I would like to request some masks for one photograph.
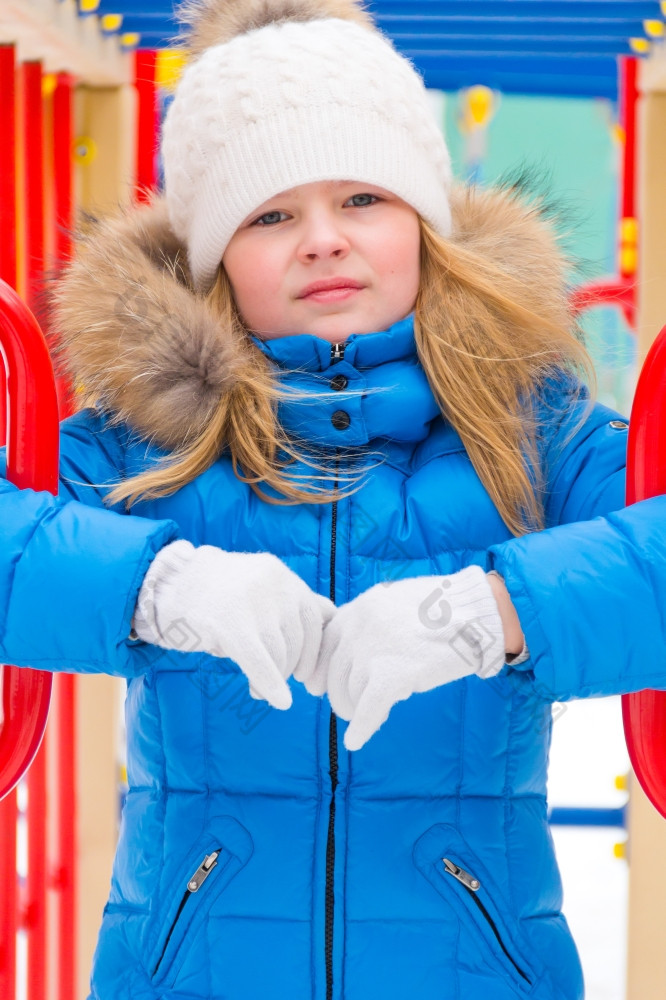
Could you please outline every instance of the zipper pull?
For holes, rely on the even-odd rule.
[[[345,343],[331,343],[331,361],[338,361],[344,359]]]
[[[216,850],[210,854],[205,856],[203,861],[188,882],[187,889],[190,893],[194,893],[199,889],[216,865],[220,850]]]
[[[447,858],[442,859],[446,872],[452,875],[468,888],[475,892],[481,887],[481,882],[468,872],[456,865]]]

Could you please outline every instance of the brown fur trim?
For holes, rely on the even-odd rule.
[[[186,46],[193,58],[197,58],[209,47],[226,42],[239,35],[275,23],[290,21],[306,21],[334,18],[354,21],[374,30],[373,20],[356,0],[186,0],[176,13],[178,21],[185,26],[178,37],[178,42]]]
[[[528,204],[519,185],[500,189],[486,189],[459,185],[451,192],[451,205],[454,229],[452,241],[499,268],[509,277],[517,280],[521,284],[519,304],[565,328],[572,325],[568,304],[565,280],[566,257],[560,247],[557,231],[547,218],[542,201],[537,198]],[[515,298],[516,290],[507,288],[506,293]]]
[[[96,222],[79,238],[76,256],[52,292],[54,354],[57,367],[78,392],[79,406],[93,402],[117,421],[124,421],[157,444],[170,448],[194,441],[209,420],[222,394],[233,384],[236,372],[247,356],[247,348],[235,343],[202,298],[193,291],[184,249],[170,230],[164,201],[158,198],[152,205],[123,211],[121,216]]]
[[[168,449],[190,443],[204,430],[222,394],[232,387],[253,346],[237,342],[193,288],[184,249],[169,227],[164,199],[157,197],[151,205],[126,210],[114,218],[94,222],[78,239],[76,256],[52,292],[54,352],[59,370],[79,389],[78,406],[95,404],[118,422],[124,421],[143,436]],[[453,192],[454,244],[458,242],[521,283],[519,303],[558,324],[569,322],[562,257],[552,226],[543,219],[537,206],[526,207],[516,191],[494,191],[461,187]],[[516,301],[515,284],[506,291]]]

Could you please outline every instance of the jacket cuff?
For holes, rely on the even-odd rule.
[[[186,540],[177,540],[167,545],[156,554],[142,582],[132,620],[129,636],[131,640],[141,639],[146,642],[155,643],[163,638],[157,623],[156,608],[171,584],[191,561],[196,546]]]
[[[530,653],[525,639],[520,653],[516,654],[507,654],[505,658],[506,665],[517,666],[527,661],[530,657]]]

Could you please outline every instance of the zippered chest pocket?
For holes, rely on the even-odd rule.
[[[188,854],[179,876],[175,880],[163,913],[156,945],[151,952],[149,969],[154,985],[173,986],[201,926],[215,901],[236,875],[247,863],[253,851],[251,836],[233,817],[219,817],[211,826],[211,832],[201,836]],[[207,962],[204,954],[202,962]]]
[[[415,844],[413,855],[416,866],[454,911],[462,923],[485,950],[486,961],[512,983],[518,992],[527,996],[552,995],[542,992],[544,969],[537,973],[532,962],[525,959],[528,948],[517,935],[515,929],[510,930],[506,920],[507,908],[485,869],[472,853],[456,829],[446,824],[438,824],[426,832]]]

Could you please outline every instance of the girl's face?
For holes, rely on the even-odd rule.
[[[384,330],[410,313],[415,305],[420,277],[420,233],[417,213],[400,198],[377,186],[356,182],[326,181],[301,185],[280,194],[261,205],[237,228],[222,258],[241,317],[248,328],[263,339],[308,333],[332,342],[343,342],[348,336]]]

